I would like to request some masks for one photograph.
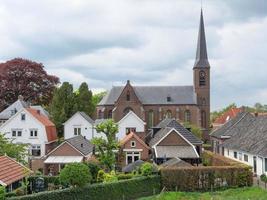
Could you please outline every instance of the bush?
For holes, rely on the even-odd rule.
[[[100,183],[104,182],[105,173],[104,170],[99,170],[97,176],[97,182]]]
[[[117,176],[118,180],[125,180],[133,178],[134,175],[129,173],[130,174],[118,174]]]
[[[104,178],[104,182],[114,182],[118,181],[118,179],[115,173],[115,171],[111,171],[110,173],[105,173]]]
[[[28,176],[29,185],[31,186],[32,190],[32,191],[36,191],[35,186],[36,179],[41,177],[42,178],[44,179],[44,190],[48,190],[48,186],[52,184],[56,186],[60,185],[60,183],[59,176],[30,176],[29,178]]]
[[[76,199],[83,200],[118,200],[122,199],[127,200],[136,199],[142,197],[149,196],[157,194],[161,191],[160,178],[159,176],[152,176],[150,177],[144,177],[128,180],[124,180],[116,182],[108,183],[104,183],[89,185],[84,186],[86,187],[75,188],[71,188],[60,190],[50,191],[46,192],[42,192],[26,196],[16,197],[10,198],[10,200],[58,200],[56,199],[72,200]]]
[[[263,173],[260,177],[260,180],[265,183],[265,187],[266,189],[267,180],[267,176],[264,174]]]
[[[5,187],[1,186],[0,187],[0,200],[4,200],[6,195],[6,192]]]
[[[61,182],[66,183],[74,187],[78,186],[79,187],[83,186],[87,183],[91,182],[92,177],[91,176],[90,172],[87,167],[86,164],[82,163],[69,163],[71,164],[67,164],[65,168],[62,171],[61,169],[60,175],[59,177]]]
[[[181,191],[205,191],[227,187],[234,187],[251,186],[253,182],[251,169],[249,167],[229,166],[213,166],[211,167],[195,167],[185,168],[187,167],[177,168],[161,169],[161,175],[162,185],[168,189],[166,190]]]
[[[145,162],[145,163],[141,165],[141,168],[140,166],[141,173],[143,176],[147,176],[152,175],[153,171],[153,165],[151,163]]]
[[[87,162],[87,165],[92,176],[92,183],[98,182],[97,181],[98,170],[99,171],[101,169],[98,163],[94,161],[91,161]]]

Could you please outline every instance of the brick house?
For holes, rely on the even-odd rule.
[[[44,172],[45,175],[58,175],[58,174],[62,168],[63,169],[66,164],[76,162],[83,162],[91,158],[91,157],[93,153],[94,146],[90,143],[90,141],[84,138],[84,137],[80,135],[68,139],[63,142],[58,146],[46,155],[43,160]]]
[[[202,128],[205,140],[209,140],[209,129],[210,107],[210,67],[207,55],[206,41],[205,36],[203,15],[201,10],[199,31],[196,55],[195,63],[193,67],[193,86],[134,86],[128,80],[125,86],[114,86],[100,102],[97,107],[97,118],[112,118],[117,122],[130,111],[132,111],[141,119],[146,123],[146,131],[158,123],[165,118],[175,118],[180,121],[188,122],[196,125]]]
[[[142,160],[145,161],[149,160],[149,155],[150,147],[138,136],[133,132],[131,132],[123,138],[120,142],[119,160],[120,166],[121,167],[123,167],[132,163],[138,160]]]

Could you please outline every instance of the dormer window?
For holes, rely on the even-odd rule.
[[[167,96],[167,102],[171,102],[171,97],[169,96]]]
[[[127,101],[130,101],[130,93],[131,92],[127,91],[126,98]]]

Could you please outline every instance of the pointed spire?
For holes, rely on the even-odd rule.
[[[205,34],[204,23],[202,10],[201,8],[200,21],[198,37],[197,49],[196,53],[196,57],[194,67],[194,68],[198,67],[196,68],[210,67],[207,54],[206,41]]]

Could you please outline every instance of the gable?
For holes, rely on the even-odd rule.
[[[132,111],[128,112],[130,113],[126,113],[128,114],[126,115],[117,123],[122,124],[127,124],[125,125],[134,124],[138,124],[143,125],[146,123],[141,119]]]
[[[53,150],[52,151],[49,156],[84,156],[81,153],[69,144],[66,142],[57,148]]]
[[[145,145],[138,140],[137,138],[133,137],[132,137],[124,144],[124,148],[127,149],[147,149],[145,150],[149,149],[147,145]],[[131,142],[134,141],[135,141],[135,147],[131,147]]]
[[[174,131],[173,131],[167,135],[158,145],[159,146],[191,146],[187,141]]]
[[[92,126],[92,123],[91,123],[87,120],[82,115],[80,112],[76,112],[75,114],[64,123],[64,125],[87,125]]]
[[[140,101],[135,92],[133,87],[128,83],[130,82],[127,82],[126,86],[125,86],[117,100],[116,103],[120,103],[124,102],[131,103],[140,103]],[[128,101],[127,99],[127,95],[129,95],[130,99]]]

